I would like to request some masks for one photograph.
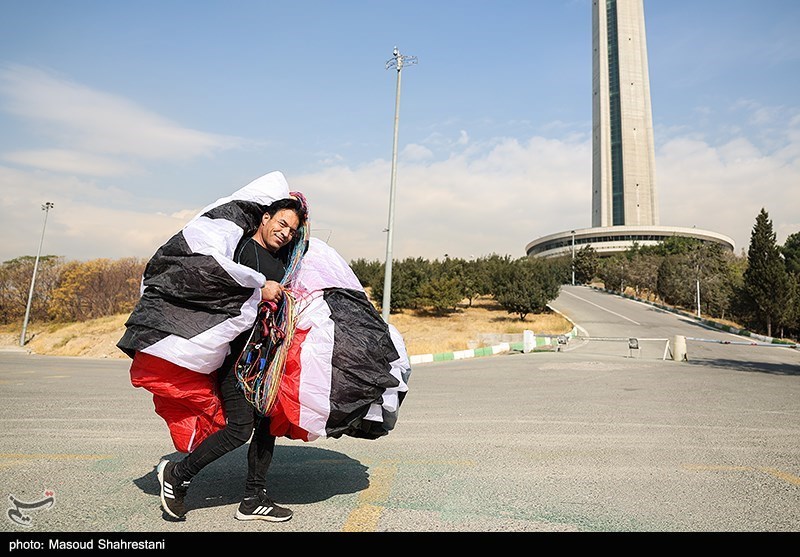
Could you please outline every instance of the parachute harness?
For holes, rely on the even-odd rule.
[[[274,406],[285,367],[289,348],[295,333],[297,319],[294,296],[288,288],[298,272],[301,260],[307,248],[310,229],[307,201],[301,192],[290,192],[300,203],[305,216],[305,222],[298,229],[298,235],[291,252],[284,277],[281,283],[285,288],[280,303],[260,302],[256,322],[242,352],[237,360],[235,368],[237,379],[246,399],[262,415],[268,415]]]

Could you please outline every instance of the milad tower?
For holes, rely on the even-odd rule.
[[[672,236],[681,236],[720,244],[733,252],[734,244],[731,239],[718,233],[692,228],[660,226],[655,175],[655,152],[643,0],[592,0],[592,200],[591,227],[555,233],[530,242],[526,247],[526,255],[534,257],[552,257],[566,255],[586,245],[591,245],[599,255],[609,255],[627,250],[634,245],[655,245]]]

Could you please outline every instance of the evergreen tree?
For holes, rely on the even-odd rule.
[[[390,298],[390,313],[403,309],[413,309],[417,307],[418,294],[420,286],[431,277],[431,261],[419,258],[409,258],[399,261],[393,261],[392,270]],[[384,286],[384,280],[382,279],[372,285],[372,301],[382,309]],[[380,276],[385,277],[384,265],[381,265]]]
[[[586,245],[576,252],[574,267],[576,284],[589,284],[596,277],[599,266],[599,257],[595,249],[590,245]]]
[[[781,250],[785,262],[786,268],[788,272],[797,276],[800,276],[800,232],[798,232],[793,234],[789,235]]]
[[[691,308],[695,300],[695,272],[686,254],[678,253],[671,253],[663,258],[657,270],[656,290],[658,295],[666,304],[686,308]]]
[[[626,284],[628,284],[628,279],[627,272],[629,264],[629,260],[624,253],[614,253],[613,255],[601,258],[597,273],[598,277],[603,283],[605,289],[616,292],[624,293]]]
[[[772,336],[772,326],[783,323],[791,294],[788,275],[777,244],[772,222],[766,210],[762,208],[757,218],[751,234],[751,239],[748,251],[748,266],[744,274],[744,288],[749,300],[768,336]]]
[[[435,314],[442,315],[450,311],[454,311],[463,298],[463,294],[460,281],[457,277],[449,278],[441,276],[430,279],[424,283],[419,287],[417,302],[420,307],[430,307]]]
[[[800,329],[800,232],[789,235],[781,250],[787,271],[790,276],[790,282],[793,287],[792,303],[790,305],[790,309],[786,323],[792,334],[796,338]]]
[[[552,264],[542,260],[523,257],[512,262],[501,271],[502,276],[495,286],[494,296],[498,303],[510,314],[516,314],[521,322],[528,314],[546,311],[547,305],[559,295],[562,280],[563,270],[561,266]]]
[[[369,261],[363,258],[350,261],[349,265],[360,282],[365,288],[370,287],[374,287],[378,282],[383,280],[383,264],[377,260],[373,260]]]

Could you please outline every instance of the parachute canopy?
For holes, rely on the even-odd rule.
[[[176,449],[186,452],[224,425],[224,412],[215,393],[215,372],[228,353],[231,340],[254,326],[265,276],[232,260],[234,249],[242,238],[256,229],[267,204],[290,195],[288,185],[281,172],[272,172],[206,207],[153,255],[146,267],[142,283],[142,295],[126,324],[126,331],[117,346],[132,358],[131,383],[153,393],[156,412],[166,420]],[[286,290],[295,298],[294,333],[289,349],[275,404],[270,412],[274,435],[309,441],[323,437],[348,436],[373,439],[386,435],[396,424],[400,406],[407,391],[411,368],[401,333],[381,318],[351,268],[331,245],[312,237],[294,280]]]

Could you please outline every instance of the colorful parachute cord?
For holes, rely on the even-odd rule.
[[[284,285],[291,285],[299,269],[300,263],[303,256],[308,248],[308,242],[311,234],[310,229],[310,222],[308,204],[306,198],[301,192],[294,191],[289,194],[299,201],[305,218],[303,223],[298,229],[296,238],[287,262],[286,271],[283,279],[281,283]]]
[[[262,333],[269,330],[269,324],[271,313],[268,305],[260,304],[256,323],[252,329],[244,348],[237,360],[235,368],[237,379],[246,399],[253,405],[256,398],[254,394],[258,389],[258,384],[260,380],[260,370],[264,368],[268,351],[268,347]]]
[[[245,349],[236,367],[237,378],[246,398],[261,415],[268,415],[274,406],[286,362],[288,351],[295,332],[297,318],[295,308],[295,300],[288,287],[296,276],[303,256],[308,248],[308,240],[310,236],[310,223],[307,200],[301,192],[290,192],[300,203],[305,216],[303,224],[298,228],[298,234],[288,259],[285,275],[281,283],[284,287],[284,295],[278,305],[262,303],[259,308],[260,327],[254,327],[246,347],[250,346],[254,334],[262,334],[261,339],[256,339],[253,352]]]
[[[280,306],[264,303],[259,308],[259,321],[253,330],[246,346],[239,358],[236,367],[237,378],[246,399],[261,415],[268,415],[274,406],[286,363],[286,356],[294,334],[295,326],[295,300],[288,290],[284,296],[284,303]],[[281,319],[281,314],[287,314],[287,319]]]
[[[287,360],[288,352],[292,342],[296,328],[297,317],[296,312],[296,303],[293,295],[289,290],[285,290],[282,303],[270,332],[270,344],[274,349],[271,354],[267,374],[267,383],[256,407],[263,415],[268,415],[274,405]]]

